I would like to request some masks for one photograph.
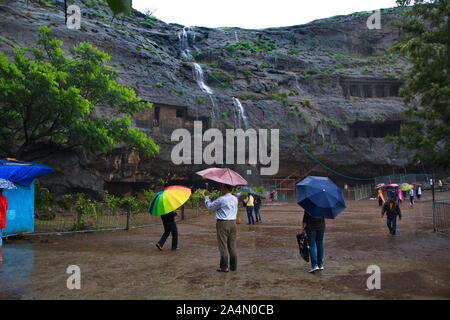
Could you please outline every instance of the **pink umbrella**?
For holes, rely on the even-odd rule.
[[[387,184],[389,185],[384,185],[383,188],[393,187],[397,187],[400,185],[396,184]]]
[[[196,173],[206,179],[212,180],[220,183],[227,184],[232,186],[243,185],[247,185],[248,183],[244,178],[234,171],[227,168],[210,168],[203,170]]]

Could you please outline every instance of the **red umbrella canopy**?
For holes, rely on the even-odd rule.
[[[226,168],[210,168],[197,172],[196,173],[206,179],[212,180],[221,183],[233,186],[242,185],[247,185],[248,183],[243,177],[234,171],[230,169]]]

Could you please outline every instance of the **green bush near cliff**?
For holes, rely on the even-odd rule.
[[[14,58],[11,63],[0,51],[0,98],[2,111],[0,115],[0,153],[19,158],[28,159],[34,154],[39,153],[44,145],[62,149],[70,149],[82,146],[92,151],[109,152],[120,142],[139,150],[148,155],[155,154],[160,149],[147,135],[131,127],[132,123],[131,118],[136,112],[151,108],[152,104],[144,102],[136,94],[134,90],[118,83],[119,73],[107,64],[111,57],[85,41],[70,49],[71,56],[67,57],[62,48],[63,42],[54,38],[49,27],[40,27],[38,41],[36,47],[30,48],[15,47]],[[94,110],[96,105],[107,105],[116,113],[121,113],[120,117],[95,117]]]

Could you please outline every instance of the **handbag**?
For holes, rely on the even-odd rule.
[[[309,249],[309,245],[308,245],[306,232],[298,232],[296,236],[299,247],[300,254],[303,259],[307,262],[311,261],[310,260]]]

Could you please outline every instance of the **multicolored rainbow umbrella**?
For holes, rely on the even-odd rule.
[[[154,216],[160,216],[166,214],[175,210],[182,206],[189,198],[191,194],[191,189],[187,187],[175,185],[167,187],[163,190],[158,192],[152,199],[150,202],[149,213]]]

